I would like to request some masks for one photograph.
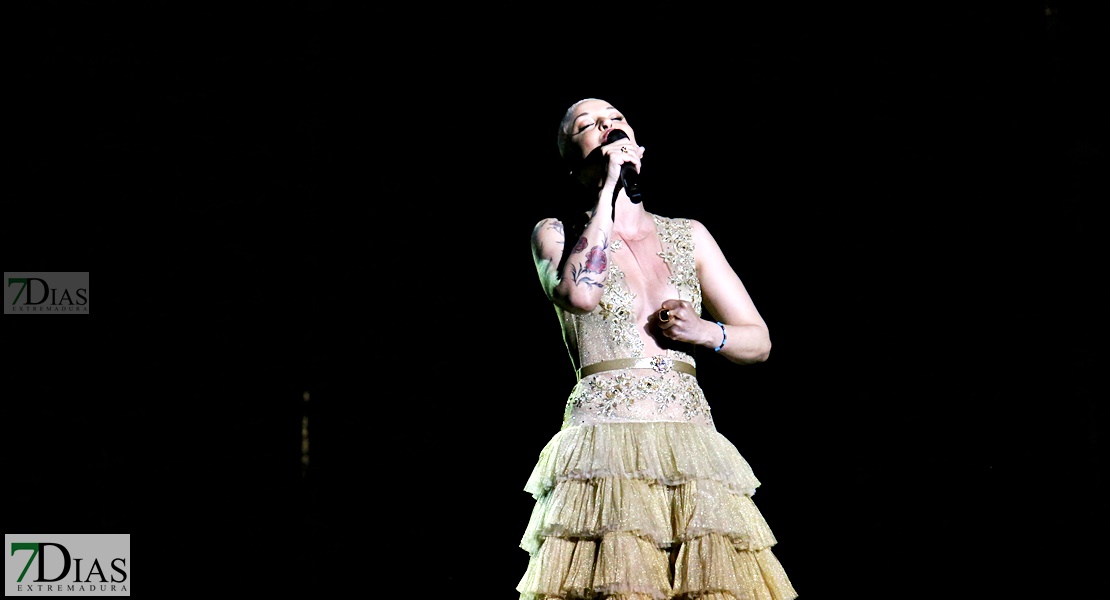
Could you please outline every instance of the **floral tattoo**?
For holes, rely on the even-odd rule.
[[[603,287],[603,283],[590,275],[605,275],[607,268],[607,257],[605,251],[608,247],[608,239],[606,238],[601,246],[594,246],[586,253],[585,261],[577,266],[570,264],[572,279],[575,283],[598,287]],[[582,235],[571,254],[579,254],[586,250],[588,243],[586,237]]]

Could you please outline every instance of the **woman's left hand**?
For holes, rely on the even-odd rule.
[[[653,322],[665,337],[671,340],[688,343],[701,344],[704,336],[704,327],[707,322],[696,314],[691,303],[683,300],[671,299],[663,302],[660,309],[653,317]]]

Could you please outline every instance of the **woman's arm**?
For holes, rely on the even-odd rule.
[[[758,310],[741,280],[724,255],[714,238],[702,223],[692,220],[696,264],[702,290],[703,307],[724,326],[724,330],[714,321],[704,320],[700,326],[700,345],[716,349],[724,338],[725,344],[718,353],[732,362],[742,364],[762,362],[768,359],[771,347],[768,327]]]
[[[588,313],[596,307],[601,298],[609,272],[610,250],[610,238],[613,224],[610,207],[609,211],[597,210],[579,237],[568,242],[575,245],[567,249],[566,230],[563,223],[557,219],[543,219],[535,226],[532,236],[532,253],[542,286],[549,299],[563,309],[576,314]]]

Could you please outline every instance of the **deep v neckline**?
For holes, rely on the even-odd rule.
[[[673,266],[668,259],[664,240],[658,223],[653,221],[653,228],[650,233],[631,243],[618,234],[612,245],[614,252],[614,263],[622,272],[626,288],[636,282],[630,290],[638,296],[650,297],[656,295],[651,292],[661,286],[672,290],[671,295],[677,292],[673,279]]]

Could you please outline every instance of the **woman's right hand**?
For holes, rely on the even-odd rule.
[[[634,165],[638,174],[640,168],[644,147],[638,146],[626,138],[601,147],[602,153],[607,160],[607,170],[605,179],[600,186],[604,188],[613,188],[620,180],[620,175],[623,164],[627,162]]]

